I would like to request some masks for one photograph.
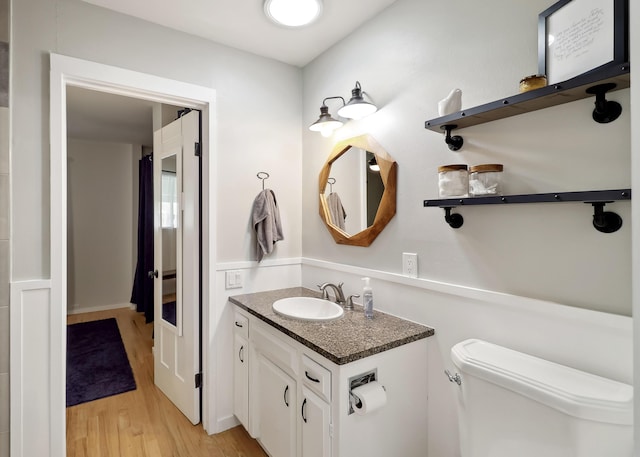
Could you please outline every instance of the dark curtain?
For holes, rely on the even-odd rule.
[[[137,264],[134,279],[131,302],[135,304],[138,312],[144,312],[147,324],[154,320],[154,279],[149,277],[149,272],[154,271],[154,238],[153,191],[153,167],[152,156],[148,155],[139,160],[139,199],[138,222],[138,241]]]

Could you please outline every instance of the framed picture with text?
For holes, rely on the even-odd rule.
[[[628,0],[561,0],[539,14],[538,25],[538,73],[546,75],[548,84],[558,83],[594,70],[605,65],[624,63],[628,61]]]

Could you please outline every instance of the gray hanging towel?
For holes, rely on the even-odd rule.
[[[327,202],[332,224],[343,230],[345,229],[345,225],[346,213],[342,204],[340,198],[338,194],[332,191],[327,198]]]
[[[252,220],[253,226],[256,232],[257,246],[257,259],[259,263],[264,256],[272,252],[276,242],[284,239],[283,235],[278,206],[276,200],[275,195],[271,189],[265,189],[258,194],[253,203],[252,216]]]

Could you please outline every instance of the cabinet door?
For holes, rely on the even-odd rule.
[[[248,368],[249,364],[249,349],[247,340],[237,332],[234,337],[234,413],[243,426],[248,430],[249,406],[249,372]]]
[[[323,400],[304,386],[302,390],[303,398],[301,403],[300,418],[302,425],[302,457],[331,457],[331,435],[330,430],[331,422],[330,407],[328,403]]]
[[[296,445],[296,384],[294,380],[269,360],[263,354],[257,353],[258,369],[258,377],[253,381],[257,383],[258,401],[258,431],[257,438],[270,455],[276,457],[294,457]]]

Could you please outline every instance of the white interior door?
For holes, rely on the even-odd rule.
[[[195,145],[200,142],[199,112],[192,111],[154,133],[154,260],[155,266],[154,305],[154,382],[193,424],[200,423],[200,319],[199,178],[199,158],[195,153]]]

